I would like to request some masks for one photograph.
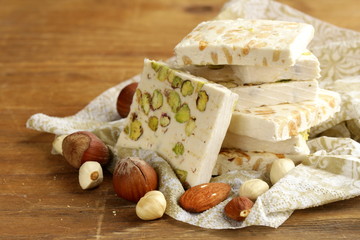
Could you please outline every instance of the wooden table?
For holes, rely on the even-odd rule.
[[[105,0],[2,0],[0,10],[0,233],[0,239],[155,239],[159,238],[180,239],[212,239],[234,237],[245,239],[360,239],[360,197],[311,209],[297,211],[278,229],[263,227],[251,227],[239,230],[207,230],[179,222],[167,216],[157,221],[145,222],[138,219],[134,212],[134,205],[115,196],[112,186],[110,173],[106,173],[104,183],[97,189],[90,191],[82,191],[78,184],[78,173],[64,161],[62,157],[50,154],[53,135],[26,129],[25,122],[32,114],[40,112],[55,116],[66,116],[74,114],[103,91],[140,72],[145,57],[156,59],[166,59],[171,56],[173,48],[182,37],[201,21],[210,19],[217,15],[226,0],[137,0],[127,1]],[[360,31],[360,6],[358,0],[304,0],[300,1],[280,0],[300,10],[337,25]]]

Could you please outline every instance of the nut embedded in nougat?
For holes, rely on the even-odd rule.
[[[151,63],[151,67],[152,67],[154,71],[158,72],[161,67],[162,66],[158,63],[153,61]]]
[[[198,94],[198,97],[196,101],[196,105],[198,110],[202,112],[205,111],[207,103],[209,99],[209,97],[206,92],[207,91],[201,90],[200,90]]]
[[[180,123],[184,123],[188,121],[190,118],[190,109],[188,105],[189,104],[184,103],[179,109],[176,113],[175,116],[176,121]]]
[[[158,71],[157,76],[158,80],[163,81],[165,81],[167,79],[168,75],[169,68],[165,66],[161,66]]]
[[[149,93],[146,92],[142,94],[141,101],[141,107],[144,112],[147,115],[148,114],[150,110],[151,96]]]
[[[160,90],[159,89],[155,89],[157,90],[154,90],[153,95],[151,99],[151,106],[152,110],[156,110],[160,108],[163,104],[163,96]]]
[[[130,124],[129,131],[129,135],[130,139],[134,140],[138,140],[143,133],[143,130],[141,122],[138,120],[133,120]]]
[[[141,105],[142,93],[140,89],[138,88],[137,88],[135,93],[136,97],[136,102],[139,104],[137,105]]]
[[[190,118],[188,122],[186,123],[185,128],[185,132],[187,136],[191,136],[191,135],[196,127],[195,118]]]
[[[171,86],[174,88],[179,88],[182,84],[182,79],[180,77],[176,76],[175,76],[172,81]]]
[[[181,104],[181,100],[179,95],[176,91],[172,90],[171,89],[168,93],[167,91],[167,103],[168,103],[172,110],[172,112],[176,113],[178,110]]]
[[[184,97],[187,96],[188,96],[192,95],[194,91],[194,87],[192,83],[190,82],[192,81],[186,80],[182,83],[181,88],[181,92]]]
[[[187,171],[179,169],[175,169],[175,171],[174,169],[175,173],[179,179],[182,183],[186,181],[187,175],[188,174]]]
[[[157,130],[159,121],[157,117],[155,116],[151,116],[149,119],[148,125],[151,130],[155,131]]]
[[[181,142],[177,142],[173,148],[174,149],[172,149],[175,154],[177,155],[175,156],[183,155],[184,151],[184,146]]]
[[[170,124],[171,118],[165,113],[163,113],[160,118],[160,124],[162,127],[166,127]]]

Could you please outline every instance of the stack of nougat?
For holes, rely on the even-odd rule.
[[[243,161],[229,161],[228,157],[234,154],[224,151],[220,148],[231,148],[247,152],[246,157],[255,151],[263,153],[304,154],[309,153],[303,132],[333,115],[339,108],[340,97],[335,93],[319,89],[316,80],[319,76],[319,62],[306,48],[312,38],[314,30],[312,26],[306,24],[274,21],[237,19],[233,20],[204,22],[197,27],[175,47],[176,59],[175,63],[166,64],[162,62],[145,59],[143,71],[123,130],[120,135],[115,149],[130,148],[149,149],[155,151],[169,162],[184,186],[189,187],[208,182],[213,174],[221,174],[221,168],[225,171],[244,167]],[[235,155],[245,156],[243,152],[235,151]],[[263,156],[254,155],[258,160]],[[255,165],[261,166],[257,159]]]
[[[320,76],[319,61],[307,48],[314,35],[314,29],[310,24],[280,21],[237,19],[235,20],[215,20],[201,23],[178,44],[175,49],[177,67],[194,75],[202,77],[225,86],[238,95],[238,100],[235,106],[230,125],[222,145],[223,148],[234,148],[243,151],[269,152],[279,154],[310,154],[306,142],[308,129],[332,117],[335,112],[339,111],[340,97],[337,93],[318,88],[318,80]]]

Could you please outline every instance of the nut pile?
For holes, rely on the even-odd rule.
[[[136,213],[139,218],[145,220],[152,220],[163,217],[166,207],[166,200],[164,196],[160,191],[156,191],[158,184],[158,177],[156,171],[146,162],[138,158],[130,157],[118,161],[113,174],[113,187],[118,196],[126,200],[136,203]],[[71,134],[58,136],[53,143],[53,148],[56,153],[63,155],[67,162],[75,168],[79,169],[79,184],[82,189],[91,189],[100,185],[103,180],[103,173],[102,166],[109,162],[112,154],[109,148],[93,133],[85,131],[80,131]]]
[[[136,203],[136,213],[139,218],[143,220],[153,220],[163,217],[167,204],[164,194],[157,190],[158,186],[158,176],[155,170],[148,163],[141,159],[136,157],[128,157],[117,162],[113,175],[113,184],[114,190],[118,196],[126,200]],[[86,131],[80,131],[67,135],[61,135],[56,138],[53,143],[53,150],[57,153],[63,155],[67,162],[75,168],[79,169],[79,184],[82,189],[91,189],[100,185],[103,180],[103,174],[102,167],[109,162],[112,155],[110,150],[103,141],[94,134]],[[227,199],[231,191],[231,185],[224,183],[206,183],[192,187],[185,191],[179,199],[178,203],[184,210],[194,213],[201,213],[217,205]],[[249,214],[257,198],[268,190],[269,186],[266,182],[260,179],[251,179],[243,183],[238,190],[238,195],[229,201],[225,207],[224,212],[227,217],[237,221],[243,221]],[[290,159],[283,158],[273,162],[270,172],[270,180],[273,185],[291,170],[295,167],[294,162]],[[127,99],[132,99],[136,91],[137,83],[133,83],[124,88],[118,98],[117,108],[119,113],[122,117],[126,117],[129,112],[131,101],[124,101]],[[161,94],[154,92],[152,97],[149,98],[149,109],[157,106],[161,107],[163,99]],[[193,91],[191,86],[184,86],[187,82],[183,82],[184,94],[189,94]],[[160,123],[161,126],[169,124],[170,119],[166,116],[162,116]],[[157,118],[153,120],[149,119],[149,125],[157,127],[158,123]],[[141,94],[144,110],[146,110],[146,94]],[[205,94],[203,99],[200,96],[198,106],[206,106],[200,102],[207,100]],[[182,151],[181,146],[175,146],[174,151]],[[181,174],[175,169],[177,176],[181,179]],[[132,131],[136,133],[136,127],[132,125]],[[141,132],[141,127],[137,129]],[[186,112],[185,107],[182,111]],[[134,120],[132,124],[137,123]]]

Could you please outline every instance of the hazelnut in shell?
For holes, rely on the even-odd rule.
[[[158,177],[156,172],[153,167],[143,160],[139,158],[135,157],[128,157],[118,161],[115,167],[113,174],[113,185],[114,189],[118,196],[129,201],[137,203],[147,192],[157,189],[158,185]]]
[[[109,160],[111,155],[109,149],[102,140],[101,140],[94,134],[90,132],[84,131],[80,131],[71,134],[65,137],[62,143],[62,151],[63,155],[70,165],[76,168],[80,168],[83,163],[87,161],[95,161],[101,164],[106,164]]]

